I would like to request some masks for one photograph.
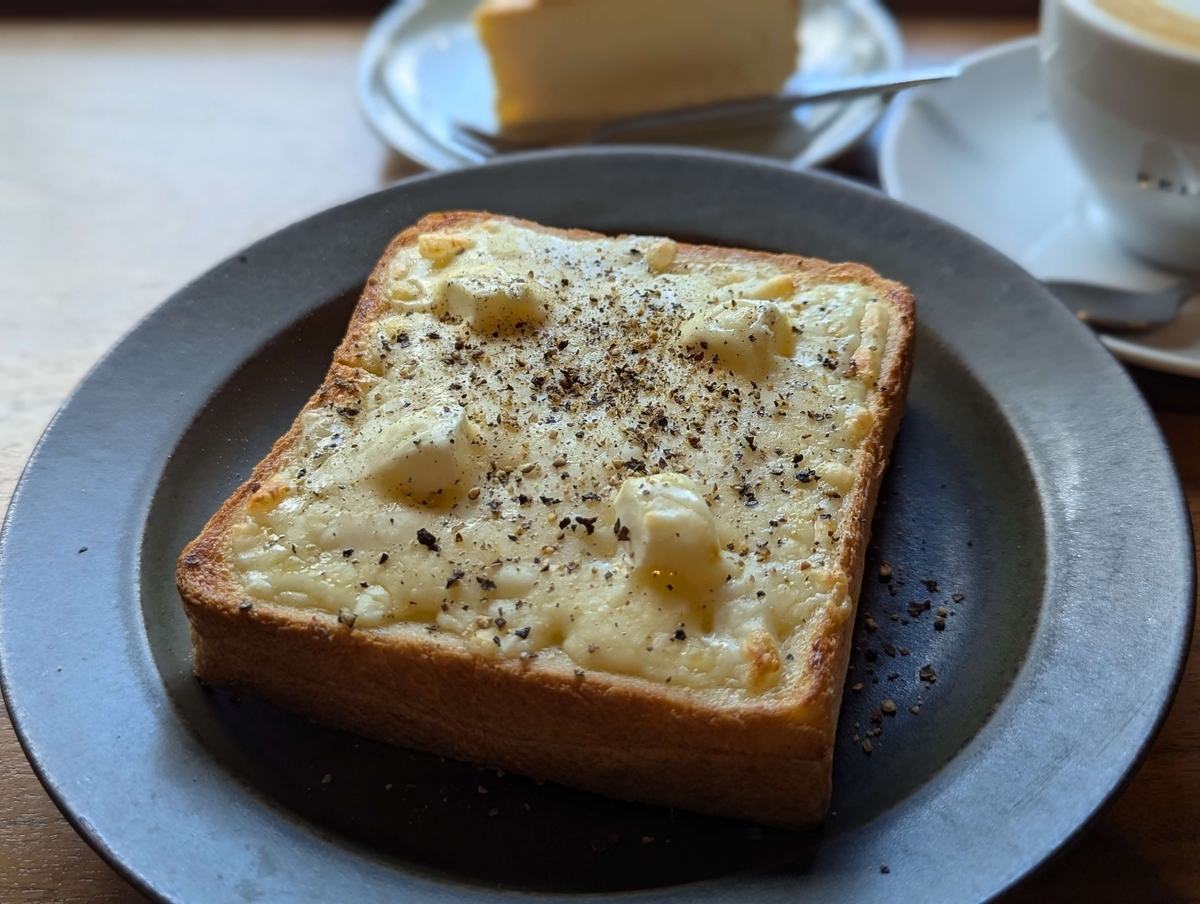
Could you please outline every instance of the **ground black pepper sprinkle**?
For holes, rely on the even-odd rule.
[[[931,608],[931,602],[927,600],[923,602],[914,601],[907,603],[907,610],[910,616],[915,618],[920,616],[921,613]]]
[[[793,454],[780,445],[769,458],[769,440],[764,439],[753,412],[758,407],[758,417],[764,417],[763,403],[770,409],[772,396],[762,400],[758,385],[744,392],[733,384],[739,380],[710,354],[706,365],[713,382],[708,390],[711,395],[706,401],[699,380],[678,379],[679,386],[654,386],[655,370],[650,358],[662,347],[670,348],[671,337],[679,335],[676,321],[684,306],[671,302],[656,306],[649,295],[639,299],[644,309],[637,311],[638,302],[623,297],[624,288],[619,277],[612,278],[612,285],[604,299],[593,298],[593,307],[605,312],[611,305],[614,313],[595,316],[589,311],[581,317],[577,307],[570,327],[585,330],[567,344],[557,329],[540,333],[540,339],[533,339],[533,332],[526,337],[542,344],[537,353],[530,355],[531,348],[517,348],[514,371],[513,348],[497,335],[498,341],[473,334],[464,327],[459,335],[458,319],[444,317],[438,327],[446,337],[448,345],[439,349],[421,340],[437,336],[419,316],[406,323],[414,348],[412,362],[404,367],[422,367],[416,355],[433,355],[432,362],[448,351],[451,342],[460,353],[441,358],[444,364],[465,368],[460,372],[453,372],[448,376],[462,380],[450,386],[456,390],[486,382],[489,389],[506,388],[499,395],[499,415],[492,414],[486,428],[520,429],[529,424],[554,426],[548,432],[548,441],[560,443],[548,453],[546,446],[532,447],[535,435],[539,443],[547,427],[533,426],[522,458],[504,461],[504,471],[500,473],[500,462],[492,462],[486,481],[479,475],[480,488],[465,482],[459,489],[467,499],[479,499],[478,503],[462,507],[477,510],[495,523],[484,537],[472,530],[451,526],[457,518],[468,519],[463,510],[430,514],[426,523],[438,528],[437,534],[462,531],[458,538],[461,545],[452,545],[445,564],[460,564],[469,574],[494,573],[492,569],[476,565],[469,546],[488,550],[478,554],[480,565],[497,554],[519,567],[527,567],[531,554],[540,550],[546,557],[547,569],[561,577],[574,571],[585,575],[591,567],[590,589],[613,577],[613,571],[605,571],[606,559],[612,555],[613,547],[607,542],[583,543],[581,550],[577,530],[581,525],[590,536],[599,519],[574,515],[564,524],[560,518],[582,503],[611,501],[613,490],[621,480],[635,474],[670,472],[688,473],[688,456],[680,449],[685,439],[695,448],[700,448],[700,436],[708,437],[706,448],[712,448],[714,458],[727,458],[736,450],[736,465],[728,461],[736,475],[718,475],[715,470],[703,483],[713,489],[708,495],[711,506],[721,502],[716,483],[724,484],[726,496],[730,495],[728,487],[740,482],[744,490],[739,501],[757,501],[756,494],[764,498],[758,509],[766,508],[767,497],[781,491],[795,498],[801,495],[797,486],[786,478],[786,464]],[[645,337],[634,335],[632,353],[627,353],[615,341],[608,350],[609,363],[595,367],[585,355],[580,360],[585,363],[573,370],[559,366],[575,364],[574,356],[581,345],[594,346],[603,343],[604,331],[611,317],[614,325],[622,315],[645,324]],[[607,430],[591,431],[605,416],[617,418],[624,439],[597,442],[604,449],[603,460],[592,460],[577,447],[560,441],[574,434],[577,439],[604,435]],[[537,495],[553,486],[568,457],[576,468],[574,485],[557,485],[558,492],[568,492],[565,506],[558,497]],[[454,619],[462,618],[465,625],[475,621],[469,607],[462,606],[470,615],[460,616],[457,611],[461,602],[457,594],[446,594],[442,606],[451,610],[452,617],[443,629],[457,634]],[[523,515],[533,516],[528,510],[514,513],[514,507],[519,501],[522,505],[535,500],[547,506],[562,506],[552,513],[545,512],[531,521],[520,522]],[[545,467],[523,480],[518,474],[533,474],[528,463],[536,457],[555,455],[564,460],[555,460],[553,474]],[[429,528],[418,531],[418,542],[432,550],[438,550],[438,538]],[[744,543],[738,543],[750,554],[756,546],[761,556],[765,545],[755,542],[764,538],[747,532]],[[532,535],[538,539],[527,551],[501,539],[508,529],[507,536],[529,542]],[[809,416],[826,430],[830,429],[833,413],[815,412]],[[661,391],[663,405],[640,405],[647,391]],[[630,540],[629,528],[618,523],[613,532],[619,541]],[[446,582],[447,589],[465,579],[464,570],[455,570]],[[763,472],[776,466],[778,485],[756,470],[761,463]],[[666,635],[679,642],[687,639],[687,632],[682,627]],[[569,539],[561,534],[558,542],[552,539],[556,522],[561,532],[569,528],[574,532]],[[744,589],[746,595],[764,596],[765,590],[756,590],[751,579]],[[395,333],[397,344],[405,347],[411,344],[408,333]],[[624,580],[626,573],[622,566],[615,582],[603,586],[613,588]],[[776,409],[789,406],[781,391],[774,403]],[[395,368],[403,356],[394,351],[387,368]],[[468,354],[477,351],[485,364],[475,364],[468,360]],[[809,469],[808,488],[814,489],[814,481],[822,479]],[[792,462],[794,473],[804,459],[804,455],[796,454]],[[565,559],[574,556],[582,561],[564,565],[555,553]],[[554,352],[543,366],[540,354],[543,350]],[[433,580],[449,575],[448,571],[434,571]],[[529,627],[512,632],[519,637],[529,633]],[[768,384],[760,392],[775,393],[775,387]],[[768,553],[773,553],[777,537],[772,537]],[[541,594],[547,589],[543,581],[538,590],[529,592]],[[844,349],[827,351],[835,359]],[[614,458],[623,459],[617,469],[611,465]],[[630,636],[629,647],[639,646],[635,638]],[[408,606],[408,618],[419,614]],[[746,511],[745,516],[751,519],[759,513]],[[564,292],[558,294],[561,301],[569,302]],[[493,641],[503,648],[502,635]],[[699,642],[694,625],[691,639]],[[507,388],[506,379],[511,380],[516,389]],[[530,598],[535,608],[541,599]],[[541,566],[542,562],[534,556],[534,565]],[[792,408],[792,416],[800,413],[799,408]],[[722,403],[716,393],[720,393],[727,401]],[[482,580],[477,579],[484,590],[488,589]],[[523,324],[517,323],[515,329],[523,330]],[[650,638],[643,638],[640,645],[648,643]],[[364,540],[364,547],[375,545]],[[601,512],[599,504],[592,512]],[[687,648],[676,648],[678,654]],[[387,554],[380,556],[381,565]],[[466,396],[459,403],[466,405]],[[787,660],[795,659],[789,652]]]

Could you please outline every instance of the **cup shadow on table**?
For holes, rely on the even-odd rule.
[[[1127,370],[1139,389],[1147,403],[1157,413],[1200,414],[1200,380],[1193,378],[1148,369],[1133,365],[1126,365]]]

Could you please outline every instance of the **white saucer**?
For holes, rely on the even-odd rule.
[[[1036,37],[997,46],[967,58],[964,74],[952,82],[918,88],[899,98],[882,141],[879,164],[881,181],[887,194],[951,222],[992,244],[1039,278],[1075,279],[1134,289],[1158,290],[1178,282],[1178,277],[1149,265],[1121,249],[1106,233],[1102,213],[1090,199],[1084,177],[1053,121],[1040,81]],[[1101,336],[1107,347],[1126,362],[1200,378],[1200,296],[1187,303],[1179,319],[1150,333],[1122,337]]]
[[[373,25],[358,58],[357,94],[365,115],[384,140],[405,155],[432,169],[452,169],[484,160],[477,150],[456,138],[450,122],[454,120],[492,133],[497,129],[493,108],[495,89],[486,53],[477,39],[469,18],[479,0],[400,0]],[[673,135],[674,143],[760,154],[803,168],[820,164],[845,151],[868,132],[885,108],[878,97],[828,103],[799,110],[785,125],[734,123]],[[798,80],[897,69],[903,60],[903,42],[893,19],[875,0],[807,0],[801,30],[802,53],[797,73],[788,87],[795,90]]]

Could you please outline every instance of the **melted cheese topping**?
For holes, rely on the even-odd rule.
[[[344,362],[359,368],[358,400],[310,410],[302,418],[303,435],[283,467],[257,490],[231,534],[233,559],[247,598],[339,614],[359,631],[410,621],[458,638],[483,657],[566,656],[577,666],[694,687],[766,692],[807,660],[803,626],[821,608],[843,618],[852,610],[847,577],[837,566],[842,498],[854,482],[856,454],[874,420],[868,407],[886,337],[890,309],[857,281],[818,279],[755,259],[711,256],[657,238],[572,239],[496,220],[455,233],[425,235],[394,257],[385,288],[389,309]]]

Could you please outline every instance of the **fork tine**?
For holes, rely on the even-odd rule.
[[[484,157],[494,157],[498,152],[497,148],[480,131],[451,120],[450,126],[453,137],[460,143]]]
[[[460,139],[476,148],[487,156],[508,153],[535,148],[541,146],[534,143],[520,141],[500,135],[483,131],[470,125],[456,121],[451,121],[452,129]]]

